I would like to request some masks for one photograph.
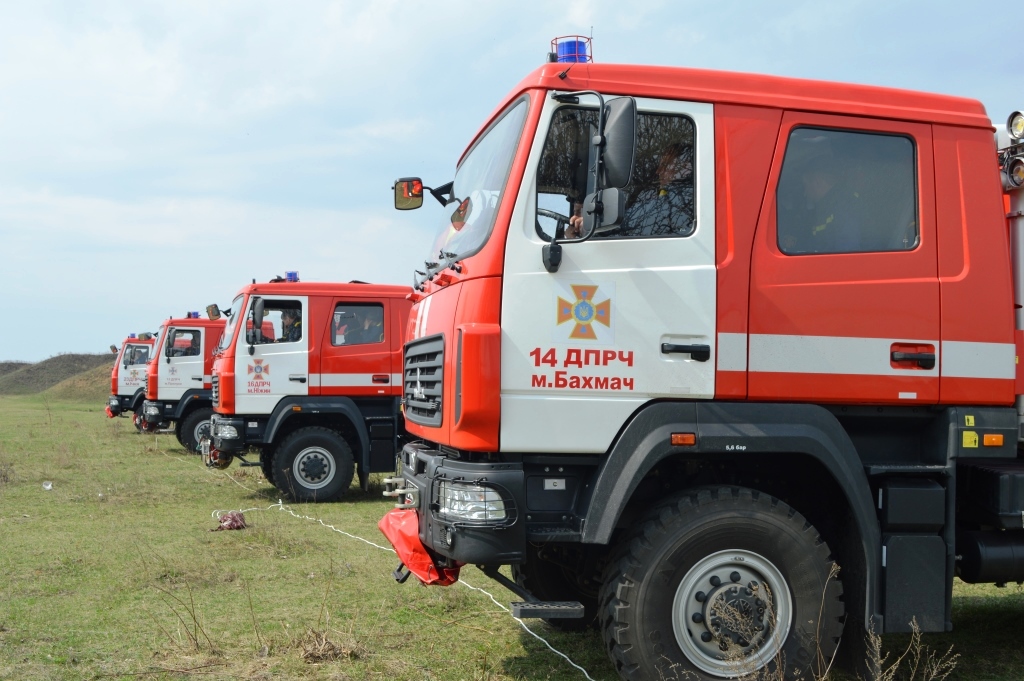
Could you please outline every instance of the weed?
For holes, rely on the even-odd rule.
[[[164,601],[176,617],[183,628],[192,648],[197,652],[202,651],[202,643],[205,639],[211,653],[215,653],[216,649],[205,628],[201,625],[193,592],[191,587],[186,580],[185,585],[188,592],[188,601],[182,599],[168,590],[158,586],[153,586],[167,597]]]
[[[0,485],[5,485],[13,482],[15,474],[13,466],[6,462],[0,462]]]
[[[948,677],[957,666],[961,654],[952,652],[953,645],[941,656],[922,643],[920,628],[914,617],[911,622],[911,637],[905,649],[890,663],[891,653],[882,653],[882,637],[874,632],[869,632],[866,637],[868,651],[866,661],[870,674],[870,681],[942,681]]]

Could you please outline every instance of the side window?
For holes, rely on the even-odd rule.
[[[147,346],[131,346],[131,354],[128,363],[134,365],[144,364],[148,361],[149,349]]]
[[[637,123],[637,150],[633,177],[626,189],[626,208],[621,225],[595,234],[594,238],[678,237],[691,235],[696,227],[694,196],[694,124],[690,118],[680,115],[639,113]],[[579,216],[583,199],[594,190],[592,178],[588,170],[594,163],[591,140],[597,129],[597,110],[575,107],[562,107],[554,113],[540,161],[537,182],[537,232],[543,239],[550,240],[552,236],[563,238],[568,228],[570,237],[575,236],[569,223],[572,216]]]
[[[363,304],[341,303],[336,306],[333,314],[331,331],[332,345],[337,346],[345,346],[384,343],[384,313],[383,306],[379,304]]]
[[[919,242],[917,207],[915,148],[912,140],[905,136],[797,127],[790,133],[776,196],[778,239],[779,250],[789,255],[905,251],[916,249]]]
[[[201,335],[201,330],[191,329],[175,330],[174,337],[170,339],[172,349],[171,356],[179,357],[196,356],[200,355]]]
[[[264,318],[261,331],[262,343],[291,343],[300,341],[304,338],[301,300],[274,300],[264,299]]]

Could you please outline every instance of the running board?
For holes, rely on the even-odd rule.
[[[580,602],[568,601],[540,601],[536,602],[514,602],[510,603],[513,616],[520,619],[529,618],[558,619],[579,618],[584,617],[584,607]]]

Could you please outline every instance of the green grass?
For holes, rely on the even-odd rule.
[[[172,435],[136,435],[127,419],[105,419],[101,402],[63,402],[41,396],[0,397],[0,678],[65,679],[180,679],[190,676],[219,679],[584,679],[582,675],[527,633],[485,595],[458,584],[444,589],[395,584],[390,574],[397,562],[394,555],[277,509],[277,492],[264,482],[258,468],[232,468],[224,472],[209,471],[179,448]],[[957,585],[954,616],[957,633],[925,636],[925,643],[943,650],[952,643],[964,657],[951,679],[1024,679],[1024,652],[1016,640],[1024,593],[1019,589]],[[345,531],[385,545],[375,523],[390,506],[376,490],[365,494],[354,488],[342,503],[288,506],[297,514],[312,516]],[[600,680],[617,679],[597,634],[562,634],[539,622],[530,622],[532,628]],[[246,512],[247,530],[215,532],[214,509],[266,509]],[[491,592],[503,605],[515,598],[473,568],[463,568],[464,581]],[[310,663],[302,655],[332,649],[338,659]]]

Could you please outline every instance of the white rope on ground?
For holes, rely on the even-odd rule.
[[[274,509],[285,512],[298,519],[316,522],[322,526],[350,538],[367,544],[378,549],[395,554],[394,548],[383,546],[358,536],[339,529],[330,524],[325,523],[322,519],[296,513],[284,505],[282,499],[266,508],[255,507],[238,511],[244,513],[252,511],[268,511]],[[555,648],[543,637],[529,628],[527,624],[520,618],[512,617],[526,632],[541,642],[550,650],[581,672],[588,681],[595,681],[583,667],[577,664],[564,653]],[[496,605],[506,612],[511,612],[508,608],[500,603],[492,594],[481,588],[473,586],[461,578],[456,583],[485,595]],[[215,518],[230,511],[216,510],[210,514]]]

